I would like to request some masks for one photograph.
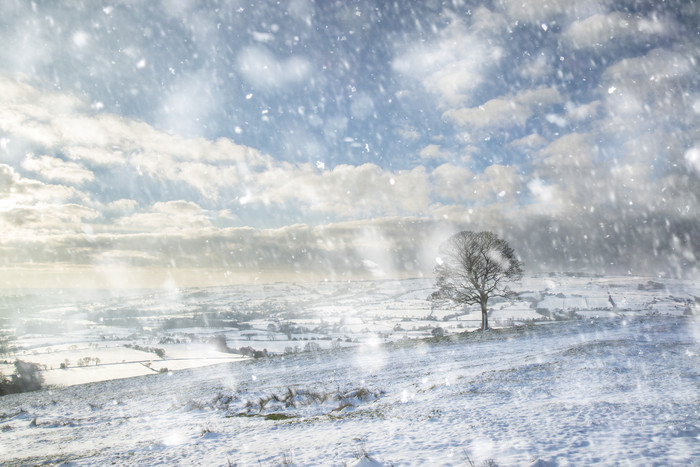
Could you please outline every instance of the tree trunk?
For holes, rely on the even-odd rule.
[[[484,331],[488,329],[488,325],[487,306],[487,297],[486,299],[482,299],[480,305],[481,305],[482,317],[482,331]]]

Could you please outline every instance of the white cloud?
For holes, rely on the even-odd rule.
[[[242,49],[238,56],[236,64],[239,71],[252,87],[267,90],[278,90],[297,83],[305,82],[312,71],[311,63],[305,58],[297,56],[281,59],[276,58],[267,48],[260,46],[249,46]]]
[[[604,75],[606,79],[617,86],[623,87],[625,83],[632,83],[636,85],[656,87],[663,84],[697,76],[697,62],[700,55],[697,49],[684,48],[674,49],[657,48],[650,51],[643,56],[623,59],[617,62],[606,69]]]
[[[193,215],[200,215],[203,213],[202,208],[195,203],[182,200],[176,200],[178,201],[159,202],[155,203],[152,208],[153,212],[178,216],[182,215],[186,216]]]
[[[523,180],[516,167],[494,164],[485,168],[483,172],[475,174],[466,168],[446,163],[436,168],[431,174],[435,197],[444,199],[448,202],[459,203],[465,203],[473,208],[482,209],[491,204],[513,204],[522,188]],[[442,212],[443,207],[439,205],[433,205],[431,213]]]
[[[357,166],[342,165],[321,173],[310,165],[279,162],[251,148],[238,145],[224,138],[214,141],[167,134],[145,123],[118,117],[108,113],[90,114],[80,105],[71,105],[72,113],[63,112],[53,117],[50,111],[39,121],[53,137],[34,139],[38,143],[46,145],[47,152],[60,151],[76,162],[69,162],[52,156],[30,157],[25,161],[25,169],[40,172],[49,179],[57,179],[77,185],[94,179],[94,173],[81,166],[78,161],[101,167],[101,170],[123,170],[130,167],[150,181],[170,181],[195,187],[205,199],[217,201],[222,189],[249,203],[283,206],[287,203],[297,203],[314,211],[344,218],[366,215],[392,215],[424,212],[427,208],[431,190],[427,175],[422,167],[400,172],[385,171],[372,164]],[[19,123],[38,118],[21,105],[14,108],[18,127],[7,128],[10,135],[20,131]],[[154,224],[161,218],[151,222],[142,213],[133,215],[122,223]],[[14,85],[29,99],[41,94],[23,85]],[[52,98],[55,102],[62,102],[60,95]]]
[[[43,147],[46,152],[62,153],[75,162],[67,162],[52,156],[30,157],[24,162],[25,169],[41,173],[44,178],[76,184],[94,180],[94,174],[77,162],[109,169],[123,168],[127,163],[143,174],[159,179],[184,182],[198,189],[205,198],[217,199],[219,188],[234,186],[241,181],[249,181],[258,173],[273,165],[273,159],[260,153],[254,149],[236,144],[226,139],[211,141],[201,138],[186,138],[165,133],[143,122],[123,118],[107,113],[92,114],[80,101],[62,94],[44,93],[23,84],[0,76],[0,100],[8,105],[0,105],[0,130],[14,138],[26,139]]]
[[[454,154],[450,152],[443,150],[440,146],[435,144],[432,144],[425,147],[419,152],[419,156],[423,159],[431,159],[446,160],[450,160],[454,158]]]
[[[547,140],[543,137],[536,133],[534,133],[516,140],[515,140],[510,143],[511,146],[520,148],[525,149],[530,149],[539,148],[547,144]]]
[[[509,25],[506,17],[497,11],[493,11],[483,6],[479,6],[474,9],[471,15],[470,30],[475,33],[490,38],[497,38],[509,31]]]
[[[553,88],[540,87],[521,91],[517,94],[510,96],[505,96],[490,100],[477,107],[470,108],[452,109],[445,112],[443,118],[451,121],[458,126],[469,127],[480,129],[495,128],[506,128],[514,126],[524,126],[528,119],[540,109],[561,102],[562,98],[557,90]]]
[[[28,242],[38,248],[45,239],[55,236],[63,236],[70,233],[81,232],[83,221],[97,218],[100,214],[97,210],[85,205],[86,196],[73,188],[61,185],[53,185],[23,177],[8,165],[0,164],[0,222],[3,226],[3,233],[0,243]]]
[[[624,217],[648,216],[650,211],[664,212],[674,197],[664,186],[669,184],[654,176],[648,155],[638,151],[642,146],[623,147],[615,160],[608,160],[598,147],[595,134],[570,133],[563,136],[540,151],[533,165],[528,186],[536,201],[528,210],[534,214],[546,214],[548,208],[561,219],[571,219],[572,223],[578,222],[578,215],[602,217],[613,214],[618,217],[616,222],[624,223]]]
[[[573,199],[584,204],[594,203],[606,194],[595,188],[603,179],[604,168],[598,169],[595,163],[598,157],[598,150],[591,140],[591,136],[587,134],[569,133],[556,140],[541,150],[533,165],[534,170],[532,175],[551,185],[561,186],[565,195],[562,199]]]
[[[178,75],[177,82],[173,83],[160,101],[160,107],[156,119],[158,128],[166,128],[169,132],[185,136],[198,136],[202,130],[202,122],[206,121],[209,114],[215,110],[220,104],[213,86],[215,71],[204,68],[192,73]]]
[[[568,204],[567,203],[566,188],[556,184],[548,184],[543,180],[539,178],[533,178],[527,184],[527,188],[534,198],[534,203],[527,207],[530,214],[535,214],[551,216],[555,216],[567,211]]]
[[[546,80],[550,75],[552,68],[553,59],[549,53],[542,52],[533,57],[531,57],[525,61],[519,70],[519,75],[528,80],[534,83]]]
[[[156,180],[166,180],[188,185],[198,190],[202,197],[215,201],[219,199],[219,191],[224,188],[240,193],[243,185],[254,185],[257,174],[244,164],[225,164],[221,165],[201,162],[181,161],[171,155],[148,152],[133,155],[130,159],[130,164],[142,174],[146,175]]]
[[[62,185],[55,185],[43,183],[39,181],[23,177],[16,172],[11,166],[4,164],[0,164],[0,203],[5,207],[12,207],[16,205],[32,205],[40,202],[51,203],[60,203],[86,199],[85,195],[74,188]]]
[[[196,236],[204,235],[213,226],[209,217],[205,211],[195,203],[181,200],[176,201],[158,202],[153,204],[148,211],[136,213],[120,218],[116,221],[117,228],[123,232],[165,234],[182,233],[189,233]]]
[[[138,201],[131,199],[118,199],[118,200],[111,202],[106,206],[105,210],[109,213],[119,215],[125,215],[131,213],[135,210],[138,205]]]
[[[562,128],[566,127],[569,123],[568,120],[559,114],[554,113],[550,113],[550,114],[545,115],[545,120],[550,123]]]
[[[431,176],[433,184],[433,189],[438,198],[445,198],[456,201],[463,201],[470,198],[468,190],[470,182],[474,179],[474,174],[468,169],[447,163],[438,167],[432,171]]]
[[[697,48],[687,47],[676,47],[668,49],[662,48],[653,49],[644,55],[620,60],[607,68],[603,74],[601,90],[601,100],[604,105],[604,118],[599,123],[601,130],[617,138],[624,137],[629,139],[641,137],[645,132],[651,132],[661,126],[670,126],[685,127],[695,114],[692,108],[692,99],[689,103],[687,90],[693,87],[697,76],[697,64],[700,59],[700,53]],[[610,93],[602,91],[613,87],[616,92]]]
[[[590,135],[577,133],[569,133],[558,138],[539,152],[542,155],[541,164],[542,169],[557,171],[573,169],[575,170],[591,168],[598,152],[596,147],[591,141]]]
[[[492,202],[513,201],[521,190],[522,178],[517,172],[517,168],[513,166],[506,166],[498,164],[493,164],[485,169],[484,172],[475,177],[474,181],[466,187],[470,199],[479,203]]]
[[[420,139],[421,135],[419,131],[414,128],[400,128],[396,131],[400,137],[409,141],[415,141]],[[700,108],[700,103],[699,106]]]
[[[35,156],[32,154],[27,154],[25,158],[22,162],[22,167],[27,170],[38,174],[45,179],[65,182],[74,185],[79,185],[96,179],[93,172],[78,164],[64,161],[55,157],[45,156]]]
[[[58,116],[65,115],[81,109],[82,103],[69,95],[50,92],[41,92],[32,87],[0,74],[0,131],[18,138],[34,141],[46,146],[53,146],[61,141],[61,135],[49,122]]]
[[[500,99],[493,99],[477,107],[449,110],[444,113],[443,117],[448,120],[459,126],[469,127],[498,129],[513,126],[523,126],[532,114],[530,109],[514,100]]]
[[[418,41],[406,47],[402,44],[399,52],[392,62],[392,68],[397,72],[412,79],[418,79],[425,89],[438,95],[442,106],[451,107],[469,102],[472,98],[471,93],[484,82],[486,76],[491,69],[496,66],[503,56],[503,52],[500,47],[483,40],[481,35],[469,30],[462,20],[451,16],[449,25],[438,34],[437,38],[429,42]]]
[[[117,148],[92,147],[78,146],[67,146],[62,149],[67,157],[73,160],[86,162],[88,165],[107,166],[115,166],[125,163],[127,159],[123,152]]]
[[[596,0],[580,0],[573,2],[569,0],[542,0],[538,1],[516,0],[498,0],[497,4],[508,16],[512,21],[527,22],[541,24],[545,24],[562,16],[574,18],[585,18],[593,14],[604,11],[603,3]]]
[[[566,117],[575,122],[596,120],[600,117],[602,109],[602,105],[601,101],[598,100],[587,103],[577,105],[570,101],[565,104]]]
[[[649,41],[653,37],[667,35],[676,30],[677,26],[669,19],[656,16],[650,18],[635,16],[618,12],[602,14],[596,14],[580,21],[573,22],[561,36],[576,49],[595,47],[610,47],[614,42],[622,43],[627,40],[632,40],[642,43]]]
[[[342,218],[355,217],[359,215],[394,215],[423,212],[429,204],[430,186],[424,169],[420,166],[408,171],[387,172],[374,164],[367,163],[359,166],[339,165],[332,169],[320,172],[310,165],[293,166],[289,165],[277,167],[260,174],[256,179],[258,189],[253,192],[250,200],[269,204],[273,203],[282,205],[288,202],[298,202],[314,211],[328,213]]]

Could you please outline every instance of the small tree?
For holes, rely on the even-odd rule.
[[[491,232],[479,232],[463,231],[454,235],[441,245],[438,263],[435,269],[437,291],[428,298],[434,302],[450,302],[466,305],[480,304],[482,314],[482,330],[488,329],[487,303],[489,298],[494,296],[507,297],[514,294],[507,286],[508,281],[519,280],[522,276],[522,264],[506,241],[499,238]]]
[[[33,363],[16,360],[14,363],[16,373],[7,378],[0,374],[0,395],[33,391],[39,390],[43,382],[43,377],[37,364]]]

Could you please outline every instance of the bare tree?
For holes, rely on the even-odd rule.
[[[510,281],[519,280],[523,274],[522,264],[506,241],[499,238],[491,232],[479,232],[463,231],[454,235],[441,245],[438,263],[435,269],[437,291],[428,298],[435,303],[450,302],[467,305],[480,304],[482,314],[482,330],[488,329],[487,303],[490,297],[507,297],[514,294],[506,284]]]

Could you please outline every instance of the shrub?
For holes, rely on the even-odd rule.
[[[15,370],[15,374],[5,377],[0,374],[0,395],[4,395],[8,394],[35,391],[41,389],[43,382],[43,377],[37,364],[17,360],[14,362]]]
[[[304,351],[307,352],[316,352],[321,351],[321,347],[318,343],[314,342],[307,342],[309,343],[305,344]]]
[[[238,414],[240,416],[263,416],[269,420],[280,420],[296,417],[287,413],[282,412],[283,410],[296,409],[313,405],[323,406],[328,403],[333,407],[329,413],[340,412],[349,407],[355,407],[364,402],[378,399],[385,392],[371,390],[364,387],[360,387],[343,392],[337,391],[326,392],[309,389],[288,387],[286,392],[281,394],[271,394],[262,396],[257,399],[249,400],[244,404],[245,411]]]
[[[240,355],[253,357],[254,358],[263,358],[268,356],[268,353],[266,349],[261,350],[256,350],[250,346],[242,347],[238,349],[233,351],[240,354]]]
[[[125,344],[124,347],[139,351],[146,352],[155,353],[158,357],[163,358],[165,357],[165,350],[161,348],[157,348],[145,346],[141,346],[136,344]]]
[[[225,353],[231,352],[231,349],[228,347],[226,337],[222,334],[218,334],[220,335],[212,336],[209,340],[209,342],[214,345],[215,349],[221,352],[227,352]]]

